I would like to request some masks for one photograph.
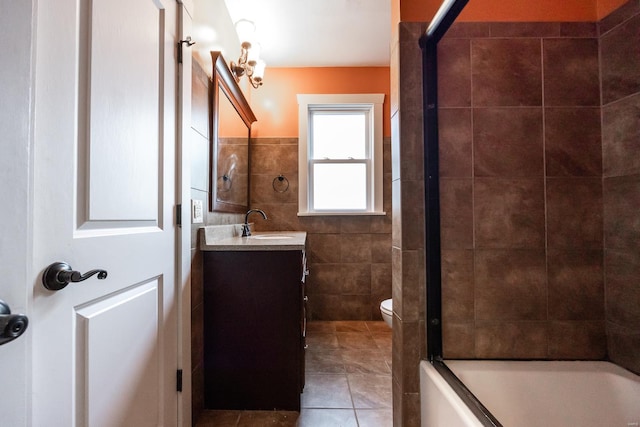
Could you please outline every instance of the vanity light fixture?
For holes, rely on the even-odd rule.
[[[257,88],[263,84],[263,80],[266,63],[259,58],[260,50],[260,44],[255,41],[255,26],[253,22],[245,19],[241,19],[235,24],[236,30],[241,42],[241,53],[237,63],[232,61],[230,68],[235,79],[238,83],[242,75],[246,75],[253,87]]]

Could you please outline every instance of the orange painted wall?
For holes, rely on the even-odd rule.
[[[625,0],[539,0],[535,1],[527,0],[470,0],[458,19],[462,22],[503,21],[520,22],[585,21],[596,21],[604,17],[627,1]],[[429,22],[443,1],[440,0],[400,0],[400,15],[402,21],[413,22]]]
[[[386,67],[357,67],[353,68],[343,67],[317,67],[312,68],[266,68],[263,86],[250,92],[250,102],[253,110],[258,120],[252,127],[252,137],[298,137],[298,113],[297,94],[384,93],[385,97],[383,114],[384,118],[383,128],[384,136],[390,136],[390,105],[389,101],[390,87],[390,69]]]
[[[597,10],[598,20],[599,20],[605,17],[616,9],[618,8],[629,0],[597,0]]]

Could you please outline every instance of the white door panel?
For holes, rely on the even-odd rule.
[[[159,297],[162,293],[159,279],[153,279],[148,282],[135,286],[102,299],[87,303],[75,310],[77,359],[75,363],[77,390],[84,392],[78,396],[78,425],[103,426],[160,426],[163,413],[158,411],[162,406],[160,363],[162,332],[162,307]],[[116,417],[111,408],[124,408]],[[132,384],[145,386],[132,389]],[[135,401],[135,408],[128,407]],[[104,336],[109,336],[110,340],[103,340]],[[117,389],[118,393],[110,392]]]
[[[139,1],[117,0],[93,0],[91,10],[90,21],[86,26],[90,31],[90,48],[85,52],[81,52],[81,62],[85,62],[90,73],[87,104],[89,113],[86,145],[89,151],[89,221],[108,221],[157,220],[159,194],[158,161],[162,144],[160,129],[162,125],[161,88],[159,81],[162,70],[163,28],[164,13],[153,0]]]
[[[32,417],[34,426],[152,426],[177,425],[177,403],[176,383],[177,356],[176,227],[172,221],[176,197],[176,16],[177,3],[173,0],[39,0],[38,5],[36,62],[34,196],[34,245],[33,272],[41,272],[52,262],[65,261],[81,273],[97,268],[109,271],[105,281],[93,277],[55,292],[43,289],[40,276],[34,277],[32,329],[33,339],[33,390]]]

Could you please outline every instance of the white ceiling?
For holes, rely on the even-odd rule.
[[[252,20],[256,26],[256,36],[262,47],[261,58],[265,60],[268,67],[388,66],[390,54],[391,10],[391,0],[224,0],[231,18],[234,23],[241,19]]]

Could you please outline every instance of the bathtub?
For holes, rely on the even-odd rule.
[[[489,361],[451,360],[444,363],[422,361],[420,368],[421,406],[422,427],[480,427],[493,426],[516,427],[640,427],[640,377],[609,362],[555,361]],[[455,380],[457,376],[464,385]]]

